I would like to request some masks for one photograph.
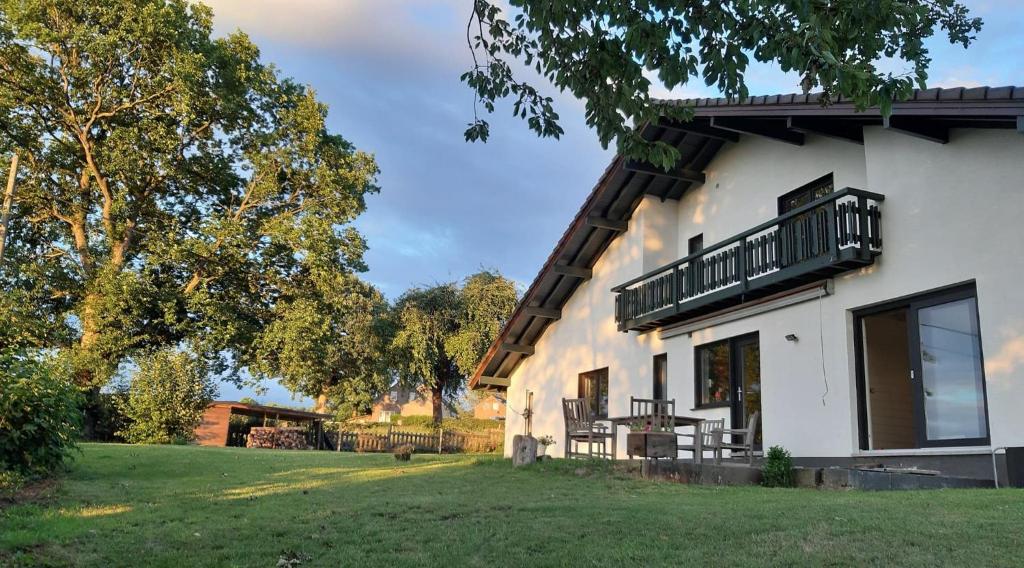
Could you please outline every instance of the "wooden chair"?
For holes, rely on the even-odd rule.
[[[609,432],[607,426],[594,421],[587,399],[568,399],[563,398],[562,402],[565,425],[565,458],[580,457],[595,457],[594,449],[595,443],[598,447],[597,457],[606,458],[613,458],[607,450],[607,442],[612,438],[613,434]],[[587,444],[587,452],[578,452],[573,446],[574,442],[577,446],[583,443]]]
[[[746,453],[749,466],[753,464],[753,450],[759,419],[760,412],[754,412],[748,418],[746,428],[740,429],[723,429],[721,441],[716,451],[716,464],[721,462],[723,449],[729,449],[734,453],[737,451],[742,451]],[[740,441],[725,441],[727,436],[738,436]]]
[[[680,451],[688,451],[693,453],[693,457],[694,463],[702,463],[703,459],[703,451],[710,450],[714,452],[716,463],[720,463],[721,451],[721,445],[725,423],[724,419],[703,420],[699,425],[695,426],[694,433],[678,433],[679,436],[690,438],[692,441],[688,444],[681,444],[676,448]],[[701,435],[701,442],[699,446],[696,442],[696,436]]]

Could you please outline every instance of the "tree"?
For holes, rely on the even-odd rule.
[[[326,128],[326,108],[311,89],[294,83],[260,61],[258,48],[240,31],[219,39],[211,37],[212,13],[204,4],[182,0],[0,0],[0,138],[18,147],[22,164],[8,250],[0,278],[2,289],[43,314],[53,329],[22,331],[32,339],[68,351],[78,386],[96,391],[128,357],[159,347],[185,344],[219,371],[254,365],[258,346],[271,323],[287,315],[305,281],[349,278],[365,268],[362,258],[366,245],[350,223],[365,209],[365,195],[377,191],[375,160]]]
[[[126,396],[119,399],[120,409],[128,421],[127,429],[117,433],[130,443],[154,444],[183,443],[194,439],[196,427],[200,424],[206,408],[217,394],[216,384],[209,376],[208,369],[203,360],[191,353],[168,348],[141,355],[136,362],[138,367],[126,389]]]
[[[652,74],[669,90],[699,78],[728,97],[745,97],[749,94],[743,77],[752,55],[756,61],[778,63],[783,71],[798,73],[803,92],[820,89],[825,106],[839,95],[852,99],[860,110],[876,105],[887,115],[893,100],[909,97],[915,85],[925,86],[930,58],[924,41],[941,28],[951,43],[968,46],[983,24],[957,0],[880,0],[868,6],[861,0],[722,0],[717,2],[653,0],[598,2],[590,0],[511,0],[509,4],[519,12],[510,23],[491,0],[475,0],[467,26],[467,39],[475,64],[462,77],[487,112],[493,112],[496,99],[512,98],[514,114],[526,120],[537,135],[558,137],[562,132],[551,100],[512,69],[518,63],[534,70],[558,88],[586,101],[586,123],[595,129],[605,148],[614,139],[621,153],[669,168],[678,160],[678,152],[667,144],[645,142],[635,127],[664,118],[684,121],[692,118],[692,109],[651,97]],[[476,115],[466,131],[466,140],[487,140],[490,125]],[[901,73],[884,71],[899,64],[909,69]]]
[[[264,377],[276,377],[289,390],[317,399],[317,412],[327,412],[329,405],[341,414],[349,415],[370,405],[374,397],[389,387],[390,378],[384,355],[391,333],[387,312],[389,305],[378,290],[354,277],[329,271],[320,278],[314,278],[290,291],[288,300],[277,302],[277,315],[257,343],[255,371]]]
[[[429,389],[432,395],[433,418],[436,425],[441,422],[443,405],[454,401],[463,389],[467,379],[514,309],[517,297],[514,283],[496,273],[484,271],[468,277],[461,287],[456,283],[444,283],[425,288],[413,288],[399,298],[394,309],[396,330],[391,346],[390,357],[399,379],[409,386],[421,386]]]

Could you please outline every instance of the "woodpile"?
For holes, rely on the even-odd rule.
[[[311,449],[306,438],[306,430],[302,428],[286,427],[252,427],[247,438],[246,447],[253,448],[296,449]]]

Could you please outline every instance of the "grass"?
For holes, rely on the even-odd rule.
[[[398,463],[389,455],[163,446],[88,445],[53,495],[0,510],[0,566],[276,566],[280,560],[300,560],[303,566],[322,566],[689,565],[885,565],[920,566],[965,565],[1018,566],[1024,545],[1024,492],[1010,489],[875,493],[784,489],[695,487],[630,479],[605,465],[555,461],[519,469],[494,457],[415,455],[411,462]]]

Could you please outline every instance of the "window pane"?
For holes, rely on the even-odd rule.
[[[718,344],[699,348],[700,374],[700,384],[701,404],[710,404],[730,401],[730,367],[729,344],[725,342]]]
[[[591,413],[594,417],[601,418],[606,418],[608,414],[608,374],[607,369],[599,370],[581,374],[579,382],[579,397],[586,400]]]
[[[667,398],[667,354],[654,355],[653,364],[654,383],[653,394],[653,399],[663,399]]]
[[[927,439],[932,440],[946,440],[987,437],[984,389],[978,325],[974,298],[970,298],[919,309],[918,314]]]

